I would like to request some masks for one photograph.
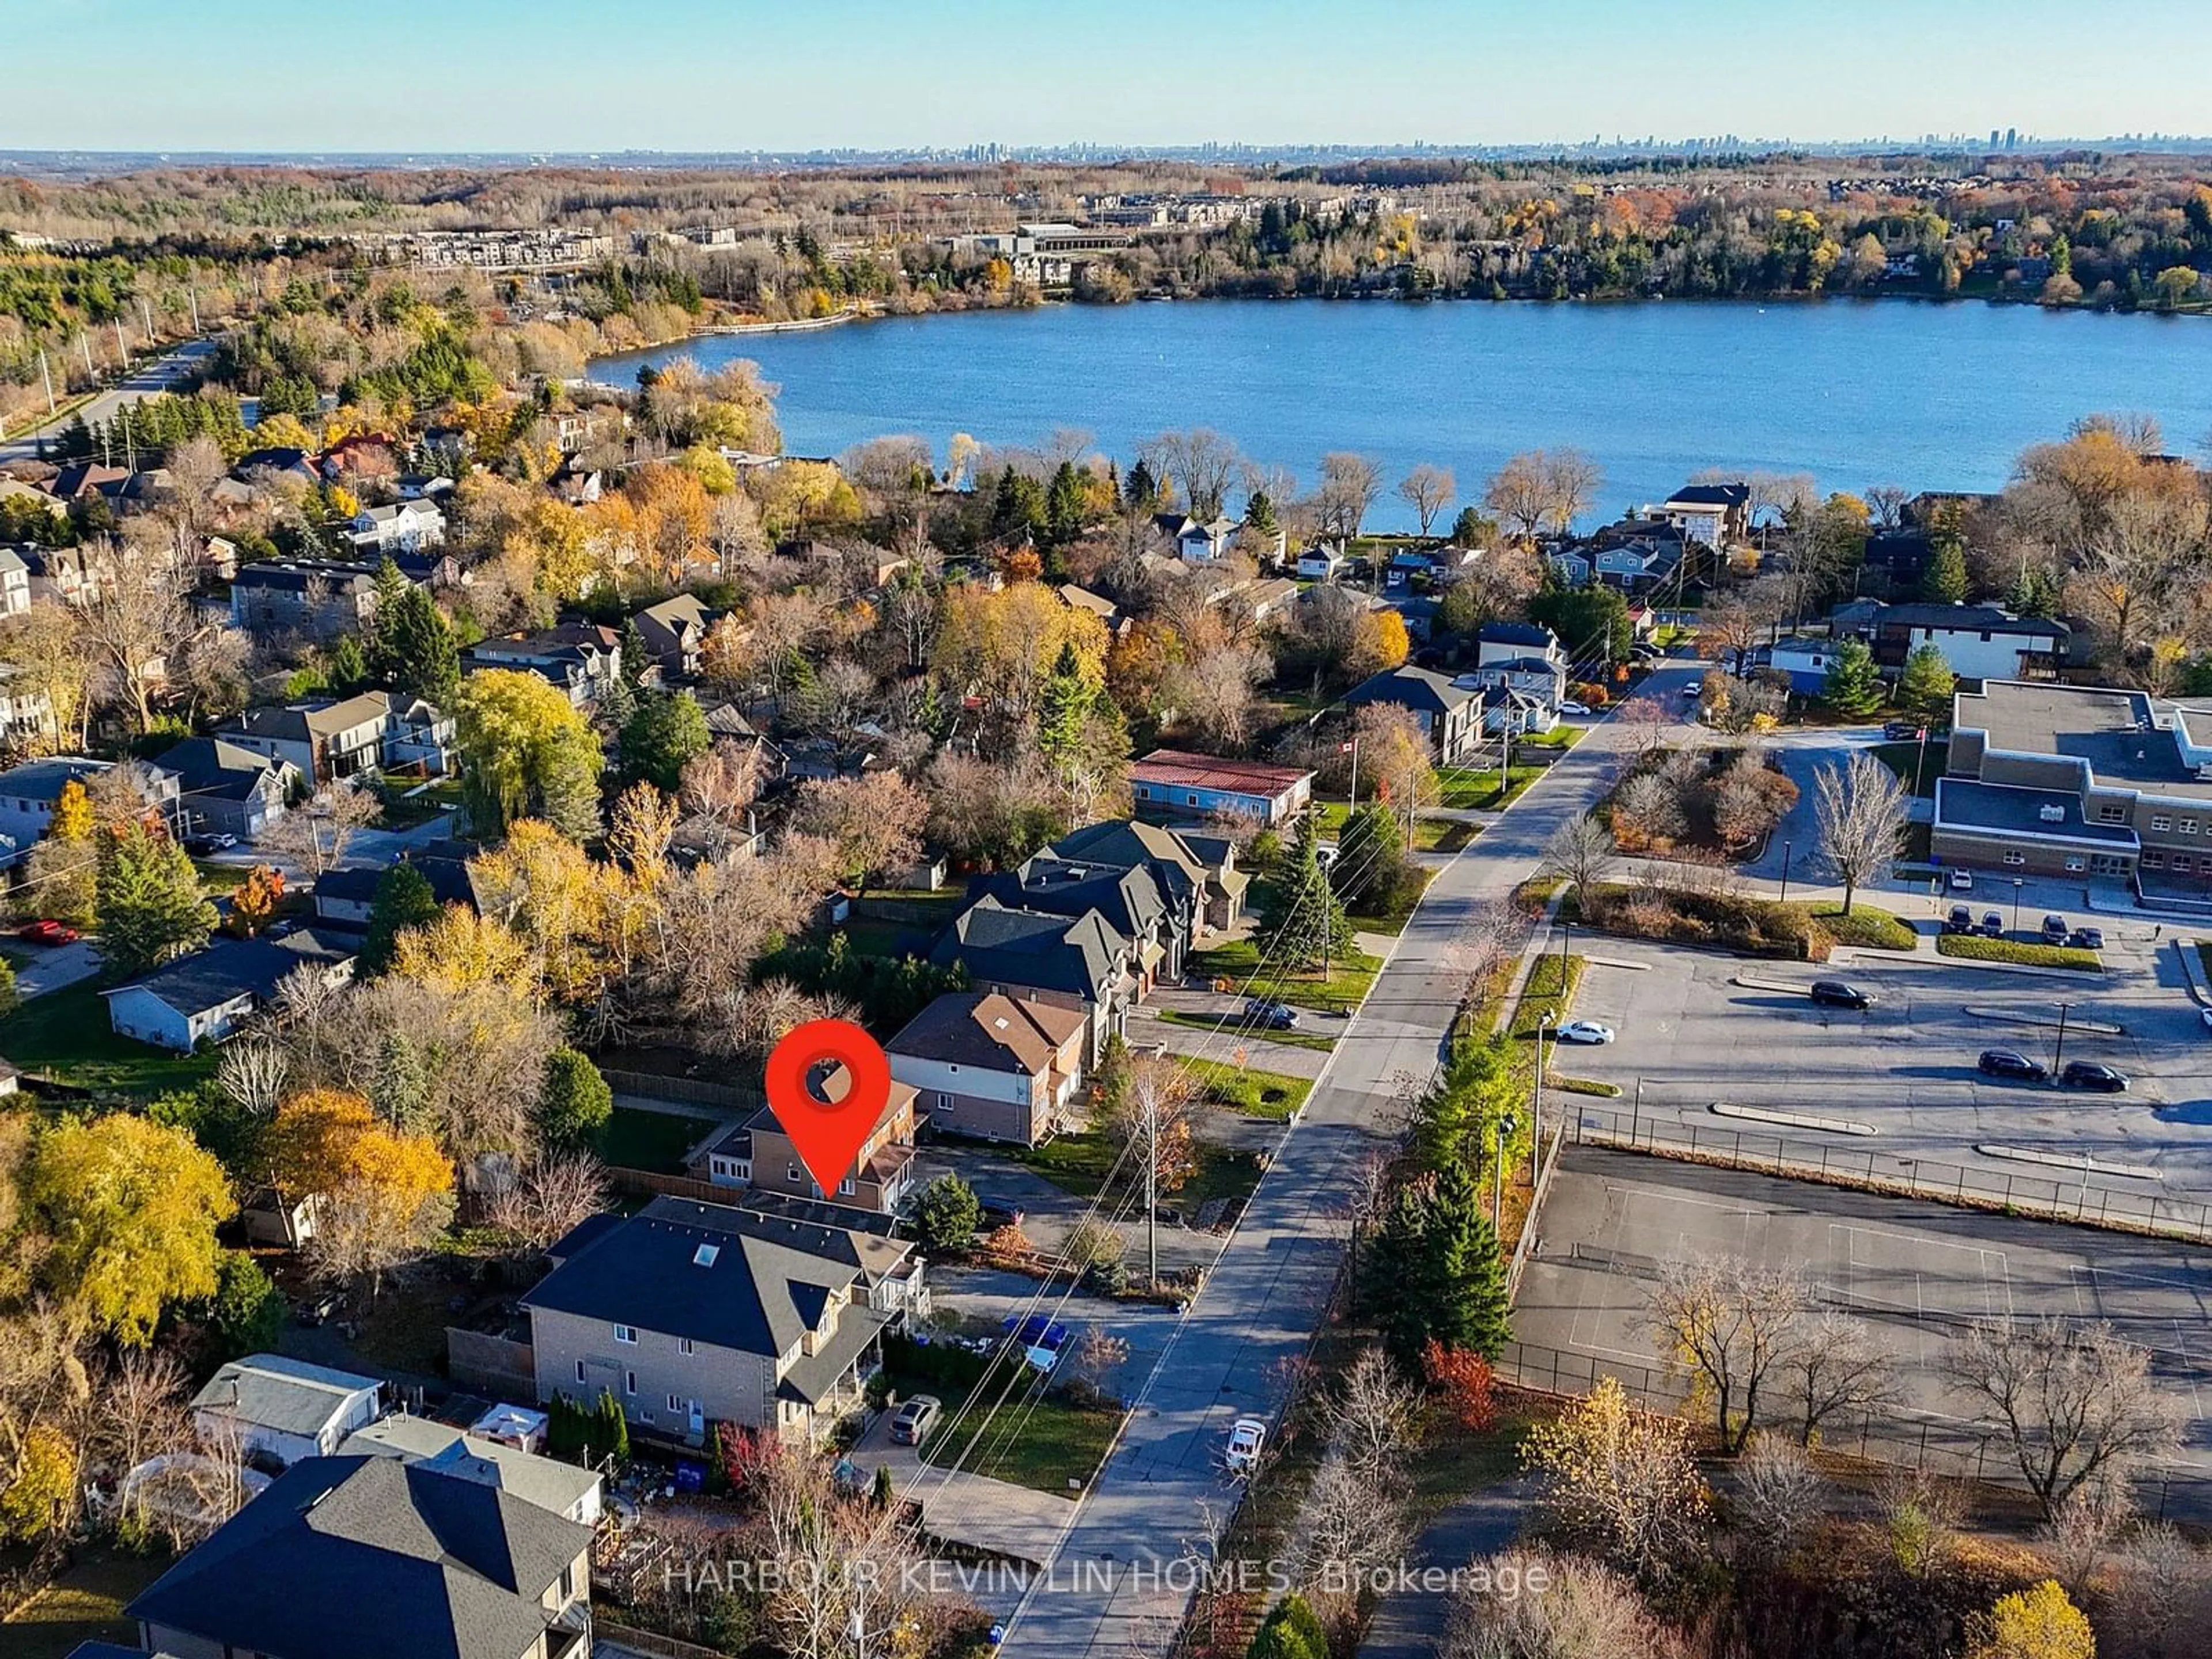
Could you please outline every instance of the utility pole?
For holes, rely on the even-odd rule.
[[[1356,732],[1350,741],[1349,750],[1351,759],[1351,775],[1347,817],[1357,810],[1358,779],[1358,737]]]
[[[187,291],[193,331],[196,335],[199,333],[201,325],[197,307],[197,298],[196,285],[188,283]]]
[[[150,300],[141,295],[142,316],[143,319],[146,337],[150,346],[155,333]]]
[[[118,374],[128,370],[128,346],[121,318],[118,314],[113,320],[118,350]]]
[[[94,367],[89,343],[89,330],[80,334],[80,342],[88,379],[96,380],[96,370]]]
[[[49,406],[50,419],[58,413],[58,404],[52,385],[49,362],[45,349],[41,348],[39,354],[42,377],[46,398]]]
[[[2051,1070],[2053,1081],[2058,1077],[2070,1004],[2062,1000],[2058,1005],[2059,1020]]]

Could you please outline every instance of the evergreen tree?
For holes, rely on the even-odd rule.
[[[1389,908],[1408,870],[1403,826],[1386,802],[1372,799],[1352,814],[1339,834],[1338,855],[1329,873],[1345,902],[1364,915],[1380,914]]]
[[[1968,592],[1968,574],[1963,544],[1954,532],[1939,531],[1933,538],[1929,559],[1923,575],[1921,598],[1931,603],[1947,604],[1964,601]]]
[[[1832,708],[1844,714],[1861,717],[1873,714],[1882,706],[1885,693],[1877,666],[1869,647],[1861,641],[1849,639],[1841,645],[1826,672],[1822,700]]]
[[[1077,539],[1084,528],[1086,499],[1083,483],[1072,461],[1063,460],[1054,473],[1047,493],[1045,511],[1047,535],[1057,545]]]
[[[1895,700],[1899,708],[1924,719],[1931,719],[1948,710],[1956,680],[1940,647],[1929,641],[1915,647],[1907,657],[1897,684]]]
[[[326,675],[332,686],[340,691],[349,693],[362,687],[372,676],[368,655],[358,636],[346,634],[331,648],[326,665]]]
[[[447,710],[460,684],[459,643],[453,628],[427,589],[410,585],[404,587],[388,611],[380,608],[378,628],[378,669],[397,692],[425,699]]]
[[[690,691],[665,692],[648,690],[640,693],[636,710],[619,730],[623,775],[629,780],[647,781],[669,794],[677,793],[684,765],[708,748],[710,738],[702,711]]]
[[[1265,490],[1254,489],[1248,501],[1243,523],[1257,535],[1273,537],[1279,532],[1279,523],[1272,500]]]
[[[102,957],[111,971],[124,977],[141,973],[206,941],[220,920],[215,908],[202,893],[198,872],[183,849],[163,831],[136,819],[118,828],[101,845],[96,884]]]
[[[619,676],[635,694],[644,686],[647,672],[657,661],[649,649],[634,616],[625,619],[619,632]]]
[[[396,1030],[386,1033],[379,1047],[377,1063],[368,1089],[369,1099],[381,1118],[406,1133],[417,1134],[429,1131],[430,1073],[416,1041],[407,1032]]]
[[[1437,1297],[1430,1310],[1429,1334],[1449,1347],[1474,1351],[1494,1360],[1510,1338],[1510,1315],[1498,1242],[1483,1207],[1479,1185],[1466,1162],[1454,1159],[1438,1175],[1429,1212],[1431,1248],[1429,1260],[1437,1281]]]
[[[357,964],[360,973],[373,976],[389,969],[398,934],[408,928],[429,925],[437,920],[441,908],[429,881],[416,866],[402,859],[380,873],[374,892],[365,940]]]
[[[629,1445],[625,1408],[611,1389],[602,1389],[599,1400],[599,1445],[602,1455],[611,1456],[618,1466],[626,1463],[629,1456]]]
[[[1425,1182],[1403,1185],[1395,1193],[1379,1225],[1369,1255],[1366,1294],[1390,1356],[1402,1364],[1415,1364],[1428,1336],[1439,1282],[1429,1266],[1431,1188]]]
[[[547,1061],[536,1120],[540,1139],[549,1148],[563,1151],[589,1150],[599,1146],[611,1120],[613,1103],[611,1087],[589,1057],[571,1047],[556,1048]]]
[[[1131,467],[1123,483],[1122,500],[1125,507],[1132,512],[1152,512],[1158,506],[1159,493],[1158,483],[1146,460],[1140,457]]]
[[[1295,1592],[1282,1598],[1263,1620],[1247,1653],[1247,1659],[1328,1659],[1332,1650],[1320,1620],[1303,1596]]]
[[[1096,691],[1084,673],[1072,642],[1064,642],[1042,691],[1039,706],[1038,749],[1047,760],[1056,766],[1064,766],[1079,752]]]
[[[392,680],[395,672],[387,636],[397,618],[402,597],[411,586],[388,552],[380,559],[374,580],[374,606],[370,630],[370,663],[375,673],[380,679]]]
[[[1287,971],[1311,971],[1341,961],[1355,948],[1354,933],[1342,904],[1316,858],[1317,836],[1315,814],[1305,816],[1261,904],[1259,943],[1262,956],[1281,963]]]
[[[216,1290],[201,1311],[201,1320],[221,1362],[273,1348],[281,1336],[287,1314],[285,1300],[270,1279],[250,1255],[241,1250],[225,1250],[216,1263]]]

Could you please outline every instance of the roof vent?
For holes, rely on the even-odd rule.
[[[2065,811],[2063,805],[2056,804],[2048,804],[2040,807],[2039,814],[2040,821],[2049,823],[2063,823],[2065,817]]]
[[[994,1019],[994,1024],[996,1029],[1002,1030],[1008,1029],[1009,1022],[1003,1017],[998,1017]]]
[[[702,1243],[696,1248],[693,1259],[695,1265],[703,1267],[712,1267],[719,1256],[720,1246],[710,1243]]]

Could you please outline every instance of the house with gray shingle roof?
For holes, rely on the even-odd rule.
[[[874,1367],[878,1334],[895,1319],[895,1304],[874,1292],[894,1275],[872,1270],[861,1257],[908,1246],[792,1215],[762,1214],[731,1206],[661,1198],[634,1217],[595,1216],[554,1246],[552,1271],[520,1300],[530,1321],[538,1397],[594,1398],[605,1389],[623,1402],[633,1431],[692,1444],[702,1440],[708,1422],[730,1422],[796,1438],[809,1437],[860,1407],[861,1379]]]
[[[584,1659],[592,1652],[589,1566],[592,1529],[495,1486],[383,1455],[314,1456],[294,1466],[127,1606],[148,1652],[255,1655],[263,1659]]]

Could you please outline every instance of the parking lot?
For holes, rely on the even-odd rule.
[[[1932,1468],[2002,1473],[2003,1446],[1990,1446],[1978,1410],[1952,1395],[1934,1374],[1946,1346],[1969,1321],[2047,1314],[2109,1321],[2122,1335],[2154,1351],[2156,1373],[2191,1402],[2187,1442],[2172,1472],[2172,1512],[2212,1517],[2212,1427],[2199,1395],[2212,1380],[2212,1251],[1693,1165],[1589,1147],[1569,1148],[1542,1211],[1540,1253],[1528,1264],[1516,1305],[1512,1368],[1525,1382],[1572,1389],[1610,1371],[1635,1389],[1660,1394],[1682,1386],[1643,1322],[1656,1266],[1668,1258],[1728,1254],[1801,1267],[1828,1303],[1848,1310],[1881,1331],[1908,1377],[1906,1404],[1874,1428],[1875,1449],[1915,1454],[1924,1436]],[[1862,1422],[1832,1429],[1831,1444],[1855,1447]]]
[[[1614,1029],[1613,1044],[1563,1049],[1556,1071],[1620,1086],[1620,1100],[1573,1103],[1639,1116],[1711,1124],[1715,1103],[1850,1121],[1875,1131],[1853,1148],[1983,1169],[2052,1170],[1976,1150],[1993,1146],[2155,1173],[2155,1181],[2100,1169],[2090,1183],[2212,1200],[2212,1047],[2171,939],[2154,939],[2150,925],[2098,917],[2107,938],[2104,974],[2033,972],[1934,956],[1839,951],[1833,964],[1767,962],[1613,939],[1577,937],[1572,946],[1589,963],[1572,1013]],[[2130,1078],[2130,1092],[2105,1095],[1982,1076],[1975,1065],[1984,1048],[2007,1048],[2049,1065],[2058,1054],[2060,1006],[2066,1004],[2063,1058],[2109,1064]],[[1804,994],[1815,978],[1841,978],[1874,994],[1867,1012],[1816,1006]],[[1933,932],[1926,902],[1910,918]]]

